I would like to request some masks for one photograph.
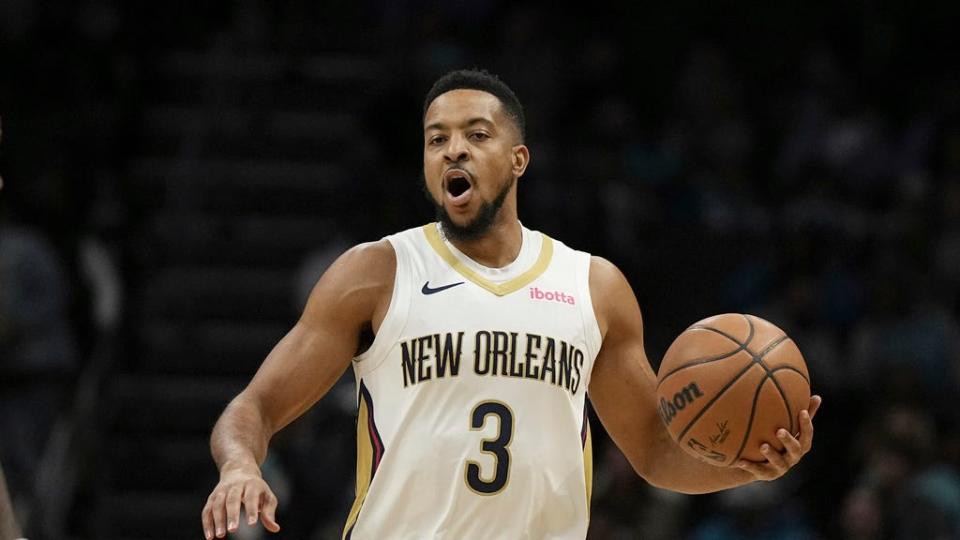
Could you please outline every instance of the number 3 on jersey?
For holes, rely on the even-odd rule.
[[[480,451],[495,456],[495,463],[493,475],[481,475],[481,465],[475,461],[467,461],[465,468],[465,481],[472,490],[482,495],[492,495],[501,491],[508,482],[511,456],[508,447],[512,439],[513,431],[513,414],[509,407],[503,403],[494,401],[485,401],[476,405],[470,414],[470,425],[471,431],[477,431],[483,429],[489,416],[495,416],[498,421],[499,428],[495,437],[491,439],[482,439]]]

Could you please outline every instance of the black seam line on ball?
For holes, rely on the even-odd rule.
[[[786,335],[784,335],[775,340],[762,351],[759,354],[753,353],[747,348],[747,352],[751,354],[754,363],[756,363],[762,367],[766,371],[768,375],[772,373],[771,368],[764,362],[763,358],[777,347],[788,339]]]
[[[740,346],[746,348],[752,340],[754,335],[754,327],[751,321],[747,318],[748,326],[748,335],[745,341],[742,343],[729,334],[721,330],[708,326],[695,325],[690,327],[689,329],[699,329],[711,331],[723,336]]]
[[[752,430],[752,426],[757,406],[759,395],[764,385],[771,376],[768,374],[758,385],[754,395],[753,401],[750,412],[750,416],[747,424],[747,428],[739,449],[736,455],[731,462],[732,463],[739,460],[744,450]]]
[[[750,320],[747,319],[749,332],[746,340],[743,344],[727,333],[712,327],[707,326],[695,325],[691,326],[687,330],[697,329],[710,331],[718,334],[728,339],[739,346],[738,348],[730,352],[718,356],[695,359],[675,368],[661,377],[656,387],[658,390],[660,386],[668,378],[677,372],[692,366],[701,365],[731,357],[741,351],[745,351],[753,357],[754,355],[747,347],[754,335],[754,328]]]
[[[676,440],[681,441],[688,431],[711,406],[735,383],[748,371],[755,365],[752,361],[745,367],[710,399],[710,401],[699,411],[678,436]]]
[[[750,362],[711,399],[695,416],[687,425],[676,439],[679,441],[683,438],[690,429],[715,402],[754,365],[754,362]],[[707,326],[694,325],[690,329],[702,329],[714,332],[725,337],[741,347],[749,353],[749,350],[745,348],[752,340],[754,333],[754,328],[751,321],[747,318],[748,326],[748,336],[744,343],[741,343],[733,337],[723,331]]]
[[[767,374],[767,378],[773,381],[773,385],[777,388],[777,391],[787,408],[787,414],[790,418],[790,433],[793,433],[793,411],[790,407],[790,402],[787,398],[787,393],[783,391],[783,388],[778,380],[773,375],[773,370],[762,360],[781,344],[787,341],[787,335],[785,334],[771,342],[758,354],[754,355],[753,361],[760,365]],[[763,386],[762,382],[759,386]]]
[[[740,314],[746,321],[748,325],[749,330],[749,334],[748,338],[745,343],[745,345],[749,345],[751,343],[755,332],[753,323],[750,317],[745,314]]]
[[[670,377],[680,371],[688,368],[721,360],[731,357],[742,351],[746,350],[745,345],[740,345],[738,348],[730,352],[715,356],[692,360],[682,365],[675,368],[662,376],[656,387],[658,389]]]
[[[794,423],[796,415],[792,409],[791,405],[784,392],[779,382],[773,374],[778,371],[785,370],[792,371],[798,374],[806,381],[809,387],[809,381],[805,375],[799,370],[791,366],[782,366],[770,370],[769,373],[781,396],[787,409],[787,413],[789,417],[790,425],[789,434],[795,434],[799,430],[794,428]]]
[[[783,370],[793,371],[799,375],[809,384],[809,380],[807,376],[803,372],[792,366],[779,366],[771,370],[771,373]]]
[[[773,371],[764,361],[764,357],[771,352],[777,347],[788,339],[786,335],[784,335],[770,343],[764,350],[754,357],[754,362],[758,363],[767,373],[767,377],[772,380],[777,390],[787,409],[789,420],[789,429],[790,433],[794,433],[794,421],[792,409],[788,399],[782,387],[777,379],[773,375]]]

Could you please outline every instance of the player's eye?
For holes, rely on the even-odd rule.
[[[428,144],[433,145],[442,144],[446,139],[442,136],[435,136],[428,139]]]
[[[471,134],[471,138],[475,140],[480,141],[486,140],[490,138],[490,135],[484,132],[475,132]]]

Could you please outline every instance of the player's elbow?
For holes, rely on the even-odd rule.
[[[659,468],[657,463],[655,446],[651,445],[650,447],[638,451],[624,453],[628,461],[636,474],[649,484],[655,487],[665,487],[661,484],[661,480],[658,476]]]
[[[665,480],[656,464],[650,459],[635,460],[630,460],[633,468],[637,475],[641,477],[646,483],[654,487],[664,489],[672,489],[670,485]]]
[[[670,465],[664,460],[659,465],[655,459],[645,459],[638,462],[630,461],[635,471],[646,483],[655,488],[686,494],[698,494],[703,492],[695,488],[689,489],[677,483],[670,469]]]
[[[712,492],[717,490],[704,489],[698,486],[688,486],[680,485],[673,479],[661,474],[653,474],[643,478],[647,483],[653,487],[660,489],[682,494],[687,495],[699,495]]]
[[[677,476],[675,454],[679,449],[674,441],[665,433],[658,437],[652,437],[648,444],[643,450],[628,458],[635,472],[650,485],[657,488],[687,494],[697,494],[703,491],[694,487],[688,488],[677,482]]]

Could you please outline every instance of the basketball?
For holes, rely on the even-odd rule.
[[[795,435],[799,433],[798,412],[808,407],[811,395],[808,369],[796,344],[778,327],[759,317],[741,314],[721,314],[699,321],[680,334],[666,351],[658,373],[657,395],[659,413],[673,439],[686,451],[697,458],[719,466],[729,466],[742,459],[758,462],[766,461],[759,449],[764,442],[779,451],[785,449],[775,434],[780,427]]]

